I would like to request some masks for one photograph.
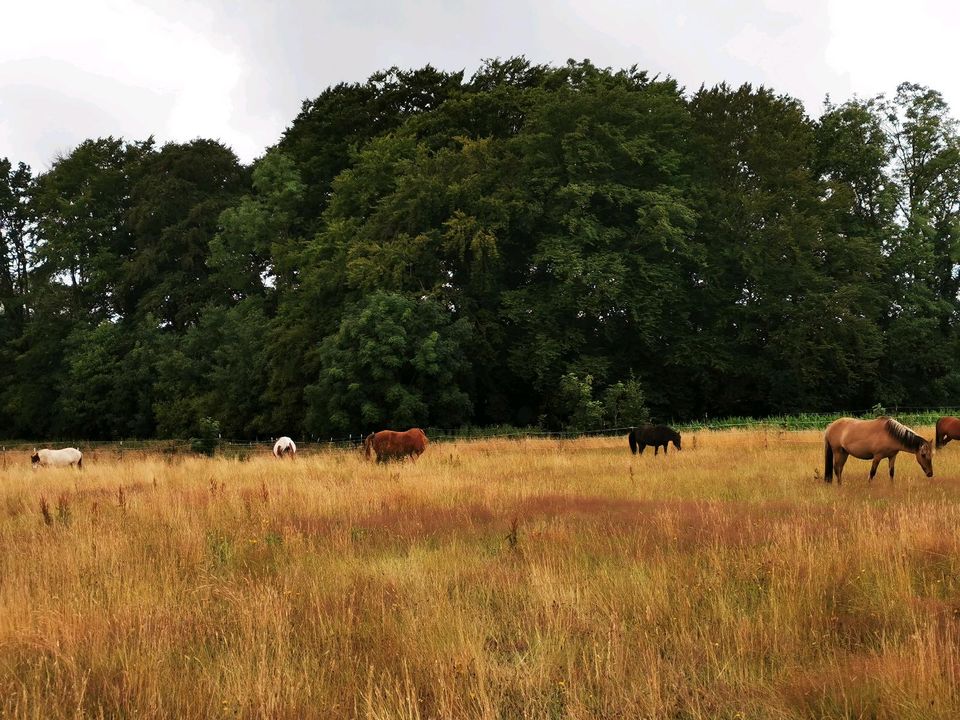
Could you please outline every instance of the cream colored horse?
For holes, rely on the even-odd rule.
[[[864,460],[873,460],[869,480],[874,478],[879,464],[884,458],[888,459],[890,480],[894,478],[894,467],[897,454],[902,451],[914,454],[928,478],[933,476],[932,458],[933,444],[893,418],[883,417],[872,420],[860,420],[852,418],[841,418],[830,424],[825,430],[825,461],[824,480],[831,483],[834,472],[839,485],[846,460],[850,456]]]
[[[33,468],[42,467],[65,467],[74,466],[78,468],[82,468],[82,454],[77,448],[65,448],[56,450],[44,449],[37,451],[35,450],[31,458]]]

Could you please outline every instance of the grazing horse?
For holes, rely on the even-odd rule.
[[[419,428],[413,428],[403,432],[384,430],[369,434],[364,441],[365,454],[368,460],[371,456],[371,452],[375,452],[377,463],[385,462],[391,459],[401,459],[408,456],[415,460],[424,452],[429,441],[423,431]]]
[[[850,418],[840,418],[827,427],[824,435],[825,459],[824,481],[830,483],[835,472],[839,485],[844,465],[849,456],[864,460],[873,460],[869,480],[874,478],[879,464],[884,458],[888,458],[890,479],[893,480],[896,455],[901,451],[915,454],[918,462],[928,478],[933,476],[932,458],[933,448],[930,442],[896,420],[888,417],[882,417],[872,420],[862,420]]]
[[[667,455],[668,442],[672,442],[677,450],[681,450],[681,437],[679,433],[667,426],[646,424],[638,428],[633,428],[628,435],[630,449],[633,454],[642,453],[647,445],[652,445],[655,449],[656,456],[661,445]]]
[[[47,449],[35,450],[31,458],[32,466],[34,469],[38,467],[69,467],[74,466],[82,470],[82,454],[77,448],[65,448],[56,450]]]
[[[939,418],[936,424],[936,434],[935,443],[937,449],[941,448],[952,440],[960,439],[960,419],[952,416],[946,416]]]
[[[285,456],[295,457],[297,450],[296,446],[293,440],[286,436],[281,436],[276,442],[273,447],[273,453],[278,459],[282,459]]]

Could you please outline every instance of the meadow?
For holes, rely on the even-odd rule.
[[[882,465],[877,481],[867,483],[869,463],[850,460],[842,486],[823,484],[821,433],[749,430],[687,434],[680,454],[630,456],[625,438],[484,440],[432,444],[420,461],[376,466],[351,449],[318,452],[281,462],[265,454],[241,460],[95,451],[84,457],[84,470],[31,471],[28,457],[7,456],[0,478],[0,717],[267,718],[956,718],[960,712],[960,442],[949,445],[934,457],[935,477],[926,479],[911,456],[901,456],[893,484]]]

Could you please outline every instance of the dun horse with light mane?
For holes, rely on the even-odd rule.
[[[839,485],[845,461],[851,456],[864,460],[873,460],[869,480],[874,478],[879,464],[884,458],[888,459],[890,480],[894,478],[894,465],[897,454],[902,451],[914,454],[928,478],[933,476],[932,458],[933,444],[893,418],[881,417],[873,420],[860,420],[852,418],[841,418],[830,424],[825,430],[825,458],[824,481],[830,483],[835,472]]]

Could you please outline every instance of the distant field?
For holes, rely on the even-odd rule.
[[[869,463],[850,460],[842,487],[823,484],[820,432],[753,431],[687,433],[681,454],[630,456],[624,437],[577,440],[486,440],[432,445],[418,463],[375,466],[353,451],[321,452],[282,463],[262,454],[244,461],[97,451],[84,458],[85,471],[30,471],[28,455],[8,453],[0,478],[0,717],[63,718],[85,717],[640,718],[960,718],[960,441],[934,456],[935,478],[926,479],[911,456],[899,458],[896,481],[866,481]]]

